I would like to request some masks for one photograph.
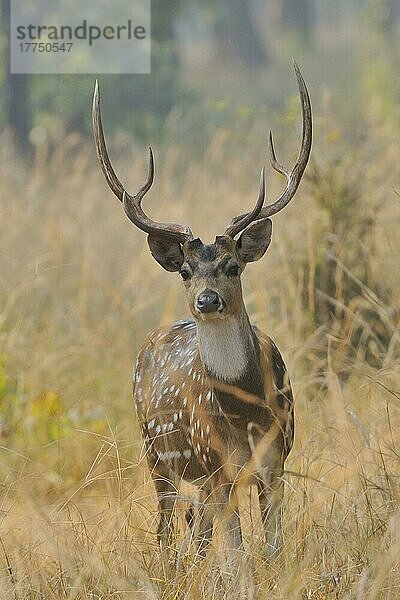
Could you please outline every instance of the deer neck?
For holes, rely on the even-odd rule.
[[[258,341],[252,328],[246,311],[243,304],[243,309],[237,314],[228,316],[223,319],[203,320],[197,320],[197,333],[201,360],[207,372],[212,378],[228,383],[238,383],[248,371],[259,364],[259,352]]]

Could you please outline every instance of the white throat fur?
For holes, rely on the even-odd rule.
[[[224,319],[219,319],[203,321],[197,321],[197,333],[201,358],[211,375],[225,382],[232,382],[240,378],[246,370],[251,352],[252,340],[249,329],[250,325],[246,317],[247,323],[237,318],[232,317]]]

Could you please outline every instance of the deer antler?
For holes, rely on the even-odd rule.
[[[94,138],[98,157],[102,169],[108,184],[113,193],[117,196],[122,203],[126,214],[131,221],[139,228],[149,234],[159,237],[167,237],[182,243],[193,239],[193,235],[189,227],[185,225],[155,222],[146,215],[141,206],[142,199],[149,190],[152,185],[154,178],[154,159],[152,149],[149,149],[149,164],[147,180],[144,184],[134,196],[129,195],[118,178],[111,164],[108,154],[102,124],[100,104],[100,95],[98,83],[96,80],[93,99],[92,121]]]
[[[233,238],[241,231],[247,227],[251,222],[260,218],[259,215],[265,200],[265,167],[263,167],[261,171],[259,193],[257,201],[255,206],[251,212],[245,214],[235,218],[227,228],[224,233],[225,236],[229,236]]]
[[[276,171],[285,176],[287,183],[285,190],[279,198],[271,204],[262,208],[258,208],[261,192],[261,187],[259,197],[255,208],[249,213],[235,217],[225,231],[225,235],[233,237],[241,231],[253,221],[269,217],[275,214],[284,208],[290,201],[296,192],[307,164],[310,155],[312,142],[312,116],[311,103],[306,85],[299,68],[295,61],[293,64],[297,80],[302,110],[302,141],[300,151],[296,162],[291,172],[277,161],[273,143],[272,132],[270,132],[269,141],[270,161],[272,166]]]

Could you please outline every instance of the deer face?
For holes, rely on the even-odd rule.
[[[268,218],[252,224],[243,232],[237,241],[228,236],[217,236],[214,244],[205,244],[198,238],[186,242],[182,245],[174,240],[168,240],[149,235],[148,242],[152,255],[162,267],[169,271],[179,271],[184,283],[188,305],[194,318],[204,320],[222,318],[233,315],[241,310],[243,300],[240,277],[247,263],[255,261],[261,258],[270,244],[272,232],[272,222]]]
[[[208,319],[223,318],[240,310],[243,302],[240,280],[240,276],[246,264],[262,257],[271,241],[272,224],[269,217],[281,211],[290,201],[296,192],[310,155],[312,136],[311,104],[306,86],[298,67],[294,62],[294,67],[298,83],[303,119],[303,131],[300,151],[294,167],[290,171],[277,161],[271,133],[269,138],[270,159],[272,167],[287,179],[286,188],[278,199],[264,207],[265,191],[265,169],[262,168],[258,198],[254,208],[249,212],[235,217],[230,223],[222,236],[218,236],[213,244],[205,244],[198,238],[194,238],[191,229],[185,225],[170,223],[156,222],[145,213],[142,206],[142,200],[151,187],[154,179],[154,163],[153,154],[150,147],[148,176],[146,182],[133,197],[126,191],[114,170],[109,158],[102,125],[99,90],[96,82],[93,104],[93,130],[97,153],[103,171],[110,188],[122,203],[125,213],[135,226],[148,234],[148,241],[151,253],[160,265],[168,271],[179,271],[183,279],[190,310],[196,319]]]

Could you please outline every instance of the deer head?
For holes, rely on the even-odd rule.
[[[125,189],[118,178],[109,159],[102,126],[99,86],[96,81],[93,102],[93,129],[98,158],[109,187],[122,203],[126,214],[133,224],[148,234],[148,245],[155,260],[167,271],[179,271],[183,280],[191,313],[198,320],[222,318],[241,310],[243,305],[240,277],[247,263],[258,260],[263,256],[271,241],[272,225],[270,217],[284,208],[293,197],[299,185],[310,155],[312,139],[312,127],[311,106],[307,88],[298,66],[294,63],[302,110],[303,127],[301,148],[296,162],[291,171],[277,162],[271,132],[269,138],[270,160],[272,167],[286,178],[287,184],[281,196],[270,205],[264,206],[265,194],[265,167],[261,171],[258,199],[252,211],[234,218],[221,236],[217,236],[213,244],[205,244],[198,238],[194,238],[191,229],[185,225],[155,222],[146,215],[141,205],[143,198],[152,186],[154,175],[154,161],[152,149],[149,149],[149,164],[147,180],[135,195],[131,196]]]

